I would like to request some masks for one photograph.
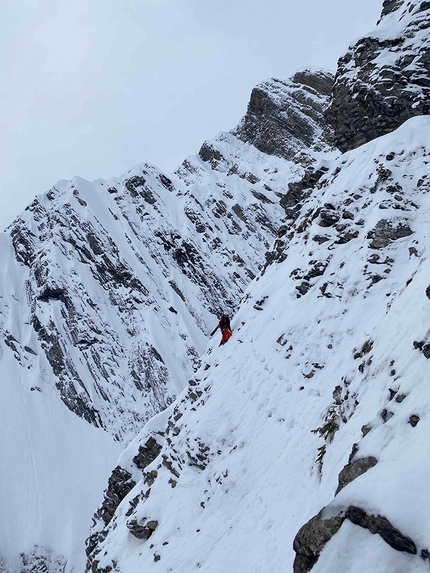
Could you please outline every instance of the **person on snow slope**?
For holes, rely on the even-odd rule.
[[[221,330],[222,336],[220,343],[220,346],[224,344],[229,340],[232,335],[230,322],[230,318],[227,314],[223,314],[219,320],[218,326],[217,326],[211,334],[212,335],[214,335],[218,328]]]

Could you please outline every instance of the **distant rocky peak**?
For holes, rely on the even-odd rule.
[[[283,80],[272,78],[263,82],[255,87],[252,91],[246,114],[237,127],[231,132],[241,140],[254,146],[262,152],[305,164],[310,163],[313,152],[329,149],[323,134],[324,128],[324,112],[328,104],[328,99],[334,80],[333,76],[330,72],[319,70],[312,70],[308,68],[298,72],[290,80]]]

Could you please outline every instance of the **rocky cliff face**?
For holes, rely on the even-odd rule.
[[[315,151],[328,151],[329,148],[323,135],[325,123],[324,114],[333,85],[333,76],[328,72],[306,69],[296,73],[290,80],[271,79],[256,86],[252,92],[247,112],[237,128],[232,132],[241,140],[249,143],[265,153],[304,163],[309,163],[313,161]]]
[[[361,39],[349,49],[339,62],[332,94],[332,101],[326,113],[326,119],[334,131],[333,144],[343,151],[350,150],[377,137],[390,132],[398,127],[409,118],[430,113],[430,39],[429,35],[430,21],[430,3],[425,1],[417,2],[391,0],[384,2],[383,12],[377,29]]]
[[[426,496],[428,460],[423,440],[430,424],[427,385],[429,364],[426,358],[428,294],[429,132],[429,118],[414,118],[394,133],[324,164],[327,169],[302,204],[299,213],[261,277],[251,284],[233,323],[233,337],[224,348],[210,344],[200,367],[177,402],[147,426],[120,459],[125,483],[135,482],[120,501],[109,522],[98,516],[88,546],[88,571],[128,573],[141,569],[217,572],[242,570],[340,573],[362,571],[362,555],[367,554],[366,572],[428,571],[429,539]],[[162,448],[155,460],[144,454],[145,462],[139,467],[139,451],[146,454],[151,438]],[[108,487],[104,505],[113,497]]]
[[[9,229],[18,269],[25,275],[26,294],[22,304],[28,307],[29,317],[25,329],[27,339],[35,333],[39,350],[46,356],[54,383],[68,408],[89,422],[110,432],[119,440],[131,438],[145,421],[168,406],[183,388],[197,366],[209,333],[216,325],[219,312],[235,312],[248,284],[261,270],[265,253],[277,234],[285,207],[281,201],[288,190],[288,183],[303,174],[303,165],[315,162],[315,150],[323,148],[321,122],[331,83],[330,75],[305,70],[286,82],[274,80],[265,84],[264,93],[270,107],[263,130],[247,144],[250,120],[246,119],[233,133],[221,133],[215,140],[204,143],[197,156],[188,158],[170,178],[151,166],[144,164],[136,167],[120,178],[90,183],[79,178],[60,182],[47,193],[37,198]],[[24,335],[15,327],[4,332],[4,337],[15,357],[24,364]],[[269,131],[272,136],[271,153],[276,149],[294,159],[292,163],[259,151]],[[250,113],[256,126],[261,124],[251,96]]]

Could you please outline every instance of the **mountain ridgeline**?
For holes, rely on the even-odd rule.
[[[0,444],[3,455],[1,505],[5,520],[0,532],[0,573],[46,573],[222,572],[359,573],[365,553],[367,572],[428,571],[430,553],[429,504],[424,495],[429,467],[426,442],[430,423],[428,384],[430,332],[426,319],[429,311],[430,139],[430,1],[385,0],[376,30],[354,43],[339,61],[337,73],[305,68],[288,80],[270,79],[253,89],[246,114],[235,129],[206,142],[169,177],[147,163],[136,166],[119,178],[89,182],[79,178],[60,182],[35,200],[1,236],[4,271],[0,289],[1,365],[5,389],[1,412],[9,427]],[[233,338],[222,348],[210,335],[221,312],[232,314]]]

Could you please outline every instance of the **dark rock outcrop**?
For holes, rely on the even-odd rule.
[[[414,341],[413,344],[414,348],[419,350],[422,352],[426,359],[430,359],[430,343],[429,343],[425,341]]]
[[[381,18],[382,18],[388,14],[393,12],[397,10],[402,4],[404,0],[384,0],[383,5],[383,9],[381,14]]]
[[[153,533],[157,528],[160,523],[156,520],[151,520],[147,521],[146,518],[140,522],[134,519],[127,522],[127,527],[132,535],[138,539],[142,540],[146,540],[150,538]]]
[[[326,113],[326,118],[334,133],[333,142],[341,151],[347,151],[394,130],[411,117],[430,114],[430,37],[428,33],[430,26],[430,6],[428,2],[409,2],[398,0],[389,0],[384,2],[379,32],[361,39],[340,59],[333,89],[331,103]],[[388,16],[402,21],[403,29],[393,33],[384,28],[384,21]]]
[[[91,535],[87,538],[86,545],[87,564],[86,570],[95,573],[103,573],[99,566],[98,555],[100,551],[100,545],[106,537],[112,520],[119,505],[135,486],[136,482],[130,472],[118,465],[113,471],[108,481],[108,486],[104,493],[104,498],[93,518],[93,529]],[[149,436],[138,448],[137,452],[132,459],[133,464],[142,472],[146,485],[151,486],[157,474],[156,470],[149,472],[142,471],[157,458],[162,448],[154,436]],[[126,524],[130,531],[137,539],[148,539],[159,524],[155,521],[138,520],[132,517]],[[130,507],[127,516],[131,516],[139,500],[139,495],[130,502]],[[164,437],[161,431],[158,436]]]
[[[395,550],[412,554],[417,554],[417,549],[415,543],[408,537],[404,535],[389,522],[385,517],[377,516],[367,515],[365,511],[358,507],[350,506],[345,513],[345,518],[349,519],[354,524],[369,530],[373,534],[379,534],[385,542]]]
[[[98,561],[96,557],[100,550],[98,548],[99,544],[106,538],[107,532],[106,528],[111,521],[117,508],[121,502],[131,490],[135,487],[136,483],[132,478],[131,474],[118,465],[113,471],[109,479],[107,488],[104,493],[104,498],[102,503],[93,518],[94,524],[99,520],[102,525],[101,530],[94,531],[86,540],[87,571],[98,572]]]
[[[99,514],[105,525],[109,524],[118,506],[127,494],[132,490],[136,483],[132,478],[131,474],[119,466],[117,466],[113,471],[109,479],[107,488],[105,492],[104,499],[99,510]]]
[[[304,158],[309,149],[321,150],[328,147],[322,135],[324,119],[324,111],[328,104],[328,99],[333,83],[333,76],[327,72],[310,70],[306,69],[297,73],[289,80],[272,79],[262,83],[253,89],[246,114],[238,126],[232,133],[242,140],[251,144],[261,151],[270,155],[275,155],[289,159],[297,158],[297,154],[303,153]]]
[[[413,232],[408,225],[400,221],[397,222],[381,219],[373,230],[369,232],[368,237],[371,241],[369,247],[373,249],[380,249],[389,245],[392,241],[412,235]]]
[[[327,170],[323,168],[316,170],[310,168],[305,171],[303,176],[299,181],[293,182],[288,184],[288,192],[281,197],[280,201],[280,205],[284,208],[287,218],[295,219],[298,215],[303,202],[312,192],[316,187],[319,181],[326,171]]]
[[[140,469],[143,470],[151,463],[157,458],[161,451],[162,447],[153,437],[150,437],[143,446],[140,444],[138,452],[133,459],[134,464]]]
[[[314,517],[305,524],[299,531],[294,539],[293,546],[296,556],[294,563],[294,573],[308,573],[318,560],[320,554],[327,543],[339,530],[344,520],[342,516],[336,516],[325,520],[323,516],[324,508]]]
[[[351,462],[346,465],[340,473],[338,477],[338,486],[336,490],[335,495],[336,495],[345,487],[354,480],[366,472],[377,464],[377,459],[372,456],[368,456]]]
[[[317,515],[309,520],[298,532],[294,540],[293,547],[296,554],[293,569],[294,573],[308,573],[318,560],[322,551],[327,543],[339,530],[346,518],[352,523],[366,529],[371,533],[380,535],[383,540],[395,550],[417,555],[417,548],[413,540],[403,534],[396,528],[385,517],[369,515],[360,507],[350,506],[345,510],[339,510],[334,516],[324,517],[329,512],[324,507]]]
[[[201,147],[199,151],[199,156],[202,161],[210,163],[212,168],[216,169],[218,165],[223,159],[221,152],[214,147],[210,142],[205,142]]]
[[[411,415],[408,421],[408,422],[412,427],[416,427],[420,420],[420,418],[418,415],[412,414],[414,415]]]

